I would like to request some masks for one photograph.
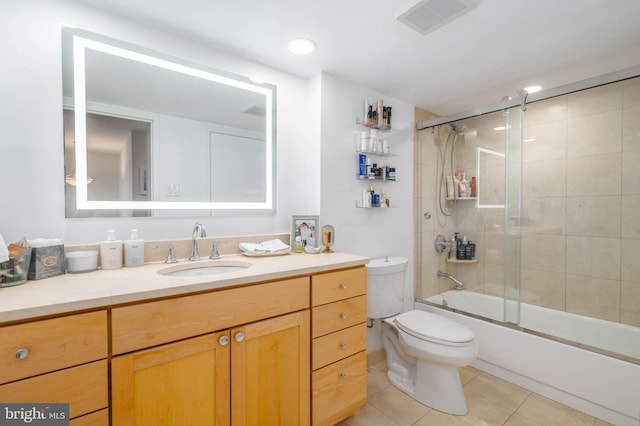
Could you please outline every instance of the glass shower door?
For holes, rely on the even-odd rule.
[[[522,148],[524,111],[518,106],[504,111],[505,123],[505,204],[504,212],[505,216],[504,249],[504,322],[509,324],[520,325],[521,273],[521,247],[522,231],[521,227],[522,197]]]

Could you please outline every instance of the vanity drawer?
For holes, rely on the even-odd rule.
[[[109,416],[108,409],[104,409],[99,411],[82,416],[71,420],[68,426],[109,426]]]
[[[366,311],[367,305],[366,300],[366,296],[363,295],[312,308],[312,338],[318,337],[359,324],[366,322]]]
[[[14,325],[0,328],[0,383],[5,383],[93,361],[107,357],[108,338],[106,310]]]
[[[366,294],[367,288],[367,277],[365,266],[346,270],[314,275],[312,277],[312,306],[316,306],[360,295]]]
[[[317,338],[312,340],[312,370],[316,370],[341,359],[343,359],[366,349],[367,337],[367,328],[365,322],[358,325]]]
[[[70,417],[73,418],[108,407],[108,367],[106,359],[95,362],[50,373],[6,384],[0,386],[0,400],[4,403],[69,403]]]
[[[116,355],[183,339],[309,308],[309,277],[300,277],[291,279],[223,290],[116,308],[112,309],[112,353]]]
[[[333,425],[348,417],[367,404],[367,378],[366,353],[363,351],[357,354],[316,371],[312,372],[312,422],[313,426],[328,425]]]

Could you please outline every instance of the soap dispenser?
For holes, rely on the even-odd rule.
[[[139,238],[137,229],[131,229],[130,239],[124,241],[124,252],[125,266],[128,267],[140,266],[144,265],[144,240]]]
[[[116,240],[115,230],[108,230],[107,236],[107,240],[100,243],[100,247],[101,269],[105,270],[108,269],[116,269],[122,267],[122,240]]]

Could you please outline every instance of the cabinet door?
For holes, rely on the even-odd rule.
[[[307,310],[246,325],[231,330],[232,350],[231,376],[232,380],[232,425],[308,425],[310,416],[310,316]]]
[[[118,357],[112,360],[112,417],[114,426],[131,425],[139,426],[186,425],[229,425],[230,387],[229,379],[230,345],[228,345],[229,333],[225,331],[194,338]]]

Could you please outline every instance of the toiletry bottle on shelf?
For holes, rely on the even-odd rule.
[[[144,240],[139,238],[137,229],[131,229],[130,239],[124,241],[124,252],[125,266],[127,267],[140,266],[144,265]]]
[[[467,237],[465,235],[458,246],[458,247],[456,255],[456,259],[459,260],[465,260],[465,255],[466,247],[468,243]]]
[[[457,237],[457,233],[454,233],[451,237],[449,244],[449,248],[448,257],[450,259],[455,259],[457,254],[457,248],[458,242]]]
[[[303,246],[301,238],[299,235],[295,237],[294,245],[293,249],[294,253],[302,253],[303,251]]]
[[[461,173],[461,179],[459,183],[459,196],[460,198],[464,198],[469,197],[469,185],[467,180],[466,179],[465,173]]]
[[[470,184],[470,197],[476,197],[477,195],[476,176],[472,177]]]
[[[122,240],[116,240],[115,234],[115,230],[108,230],[107,236],[107,240],[100,243],[100,247],[101,269],[105,270],[108,269],[116,269],[122,267]]]

